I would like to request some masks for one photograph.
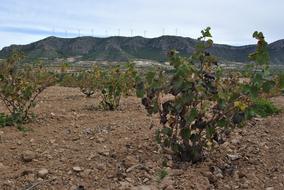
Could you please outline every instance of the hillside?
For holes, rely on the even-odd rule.
[[[194,49],[197,41],[191,38],[172,36],[163,36],[156,38],[144,38],[139,36],[135,37],[117,37],[102,38],[92,37],[64,38],[50,37],[27,45],[13,45],[3,48],[0,52],[0,59],[5,57],[14,49],[18,49],[24,52],[28,58],[32,59],[37,58],[50,58],[48,59],[77,56],[81,56],[83,60],[95,60],[118,61],[125,61],[131,59],[145,59],[159,61],[165,61],[167,52],[172,49],[176,49],[183,55],[190,55]],[[246,62],[248,54],[255,50],[255,45],[239,46],[235,46],[215,44],[210,50],[210,52],[217,56],[222,60],[237,62]],[[273,43],[269,44],[269,48],[272,64],[284,64],[284,40],[280,40]]]

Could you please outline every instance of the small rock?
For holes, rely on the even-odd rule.
[[[240,157],[240,155],[234,154],[236,155],[231,154],[227,154],[227,157],[232,161],[238,160]]]
[[[268,187],[264,190],[274,190],[274,187]]]
[[[263,118],[259,117],[254,118],[255,121],[263,121]]]
[[[215,175],[217,178],[224,178],[224,176],[220,173],[219,173]]]
[[[230,185],[226,184],[224,184],[224,188],[223,186],[224,190],[231,190],[231,189]]]
[[[223,178],[223,174],[221,169],[218,167],[214,166],[212,167],[214,176],[218,178]]]
[[[25,162],[31,162],[34,158],[35,160],[35,156],[36,157],[34,152],[27,150],[29,151],[24,151],[22,154],[22,160]]]
[[[0,162],[0,169],[6,169],[7,168],[4,164]]]
[[[204,172],[202,172],[203,176],[207,177],[208,178],[212,176],[212,173],[208,171]]]
[[[135,182],[132,178],[128,177],[124,179],[126,180],[126,181],[132,184],[136,183]]]
[[[148,183],[146,182],[150,181],[150,179],[146,177],[143,181],[143,183]]]
[[[169,148],[164,148],[161,150],[164,154],[173,155],[176,153],[171,149]]]
[[[46,169],[44,168],[38,171],[38,177],[43,178],[45,178],[48,174],[50,172]]]
[[[83,169],[81,167],[77,166],[76,166],[72,168],[74,170],[72,171],[79,172],[83,171]]]

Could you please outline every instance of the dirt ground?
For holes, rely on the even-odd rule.
[[[234,131],[228,138],[226,142],[213,150],[203,162],[193,165],[187,163],[181,164],[172,163],[170,155],[162,154],[154,139],[155,127],[150,130],[151,121],[137,98],[131,97],[124,99],[118,111],[102,111],[96,108],[99,102],[99,97],[85,98],[77,88],[50,87],[39,97],[38,104],[34,110],[37,116],[33,122],[23,126],[29,131],[23,132],[13,127],[0,128],[0,190],[102,190],[107,189],[120,190],[151,190],[160,189],[171,190],[176,189],[189,190],[194,189],[201,190],[212,189],[227,190],[231,189],[284,190],[284,113],[263,119],[254,119],[245,127]],[[284,108],[284,96],[273,99],[278,106]],[[162,171],[166,171],[166,177],[161,179]],[[153,122],[158,126],[158,121],[154,118]],[[167,167],[163,166],[166,161]],[[4,109],[2,105],[0,112]]]

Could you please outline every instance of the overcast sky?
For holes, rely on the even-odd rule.
[[[0,48],[13,44],[26,44],[53,35],[61,37],[69,37],[90,35],[99,36],[108,36],[117,35],[126,36],[137,35],[149,37],[155,37],[163,35],[175,35],[186,36],[195,38],[199,36],[200,30],[208,26],[212,27],[213,40],[217,43],[223,43],[235,45],[242,45],[256,43],[250,36],[256,30],[263,31],[267,38],[268,43],[284,38],[284,0],[172,0],[174,1],[166,0],[0,0]]]

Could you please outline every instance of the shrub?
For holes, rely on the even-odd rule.
[[[15,123],[22,123],[26,121],[31,118],[30,110],[36,103],[36,99],[40,93],[55,82],[53,75],[47,72],[41,65],[33,66],[28,65],[21,67],[21,61],[23,58],[23,54],[18,52],[13,52],[5,62],[0,65],[0,99],[4,104],[11,115],[7,116],[1,115],[1,123],[3,124],[10,125],[12,120],[14,124]]]
[[[121,96],[125,95],[125,96],[129,95],[134,88],[135,86],[135,78],[137,73],[135,69],[133,64],[128,64],[125,70],[122,70],[119,65],[115,67],[108,70],[105,70],[101,72],[101,77],[100,79],[101,85],[99,85],[99,88],[101,92],[102,98],[101,104],[104,110],[114,110],[118,107],[120,102]]]
[[[264,36],[261,32],[257,32],[257,31],[253,33],[253,37],[258,40],[257,45],[256,51],[255,52],[250,54],[249,59],[253,62],[247,66],[247,71],[249,74],[250,82],[244,85],[244,92],[253,98],[257,98],[259,96],[268,97],[273,89],[277,88],[277,80],[271,75],[269,67],[269,54],[267,46],[268,46],[267,42],[265,40]]]
[[[87,71],[83,71],[78,75],[77,80],[78,86],[79,86],[82,93],[86,95],[86,97],[89,97],[94,94],[96,90],[100,88],[101,79],[102,71],[97,67],[93,67],[91,70]]]
[[[60,83],[60,84],[64,86],[75,87],[79,87],[82,93],[89,97],[95,93],[95,91],[99,93],[102,99],[100,103],[101,107],[105,110],[114,110],[118,108],[120,101],[122,95],[126,96],[131,95],[135,88],[135,79],[137,75],[137,72],[134,64],[128,62],[123,69],[121,66],[116,66],[111,68],[105,69],[95,66],[89,70],[83,71],[79,73],[67,74],[65,73],[63,78]]]
[[[142,98],[142,103],[150,115],[158,114],[162,127],[157,129],[156,134],[156,141],[164,148],[171,148],[175,153],[177,160],[195,162],[200,161],[203,157],[205,149],[209,148],[216,143],[223,143],[222,134],[237,126],[242,126],[246,119],[251,118],[252,113],[269,114],[276,111],[266,98],[271,89],[275,88],[275,82],[269,71],[269,57],[266,43],[262,32],[255,32],[252,36],[258,40],[256,51],[248,56],[251,61],[244,76],[249,76],[248,80],[243,80],[242,74],[236,71],[224,73],[222,68],[218,65],[217,58],[209,54],[208,50],[213,44],[209,27],[203,31],[195,50],[189,58],[179,56],[177,51],[173,51],[169,52],[169,59],[170,63],[173,67],[172,75],[167,79],[162,72],[149,72],[144,79],[137,80],[137,96]]]
[[[250,81],[243,85],[243,90],[246,95],[250,96],[251,100],[251,104],[246,111],[248,119],[254,116],[258,116],[265,117],[279,112],[279,111],[268,98],[269,97],[279,93],[279,92],[283,87],[284,82],[280,74],[275,77],[271,73],[269,67],[269,54],[267,46],[263,33],[255,31],[253,35],[254,38],[258,40],[257,45],[256,51],[248,56],[252,62],[247,68],[247,72],[249,77],[250,77]]]
[[[140,80],[137,85],[137,95],[142,98],[142,103],[150,115],[158,113],[160,118],[161,128],[157,130],[156,137],[157,141],[164,148],[170,147],[176,154],[178,160],[197,162],[203,158],[203,151],[205,147],[212,145],[213,140],[219,141],[223,131],[231,126],[240,125],[245,119],[244,111],[249,103],[249,99],[241,93],[242,87],[239,82],[238,74],[232,74],[227,77],[223,77],[222,69],[218,64],[216,58],[206,51],[214,43],[211,39],[210,28],[206,28],[202,33],[195,51],[191,57],[187,58],[178,56],[178,52],[172,50],[169,54],[170,64],[174,67],[172,76],[167,81],[161,72],[157,74],[153,72],[148,73],[144,79],[144,83]]]

